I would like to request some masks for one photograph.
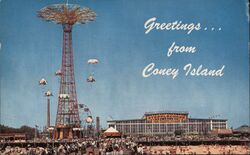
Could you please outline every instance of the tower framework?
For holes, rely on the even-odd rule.
[[[93,11],[88,8],[82,8],[78,5],[68,4],[53,4],[55,5],[50,5],[38,11],[38,16],[45,20],[57,23],[62,25],[63,29],[63,40],[62,57],[60,86],[58,98],[58,106],[57,111],[55,128],[54,137],[56,139],[62,139],[66,138],[68,139],[72,138],[78,134],[73,132],[73,128],[80,128],[80,123],[78,107],[78,103],[76,91],[76,86],[74,74],[73,50],[72,43],[72,28],[75,23],[84,24],[95,19],[96,15]]]

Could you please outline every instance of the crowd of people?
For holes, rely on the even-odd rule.
[[[27,145],[27,147],[20,148],[22,147],[12,147],[8,146],[5,148],[1,150],[1,153],[5,155],[36,155],[63,155],[67,154],[78,155],[92,155],[90,154],[97,155],[109,155],[130,154],[134,154],[138,153],[138,145],[129,139],[121,138],[123,139],[110,139],[90,140],[78,141],[67,143],[63,143],[58,146],[47,145],[46,147],[33,147],[29,145]]]
[[[46,147],[35,147],[30,145],[30,144],[25,147],[14,147],[8,146],[1,149],[1,154],[6,155],[67,155],[106,155],[139,154],[144,155],[159,154],[250,154],[249,146],[245,145],[200,145],[194,146],[190,145],[184,146],[148,146],[137,143],[138,140],[153,140],[151,141],[163,140],[159,137],[142,137],[138,138],[121,138],[99,139],[78,139],[73,141],[63,142],[58,145],[53,145],[48,142]]]

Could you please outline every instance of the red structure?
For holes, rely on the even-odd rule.
[[[58,106],[57,111],[55,128],[54,137],[56,139],[69,139],[79,135],[73,132],[73,128],[80,128],[80,121],[79,117],[78,104],[76,90],[76,86],[74,74],[73,50],[72,45],[72,28],[75,23],[80,23],[84,24],[89,21],[95,20],[96,15],[93,11],[88,8],[81,9],[79,5],[65,4],[54,4],[56,5],[51,5],[44,8],[38,11],[38,17],[41,17],[47,21],[51,21],[62,25],[63,29],[63,42],[62,57],[60,86],[58,98]]]

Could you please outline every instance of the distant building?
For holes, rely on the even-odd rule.
[[[16,140],[21,141],[26,140],[26,134],[24,133],[0,133],[0,142],[1,140],[18,141]]]
[[[250,127],[247,125],[243,125],[238,128],[233,130],[233,133],[239,135],[244,136],[242,135],[249,136],[250,136]]]
[[[142,118],[140,119],[115,120],[111,120],[107,121],[109,127],[113,127],[124,135],[134,136],[143,135],[164,135],[175,134],[177,131],[182,133],[189,134],[206,134],[210,131],[214,129],[227,129],[227,119],[217,119],[207,118],[209,119],[201,118],[188,118],[188,112],[168,111],[163,111],[161,112],[146,112]]]
[[[233,135],[233,133],[232,129],[214,129],[210,131],[210,134],[217,137],[228,137]]]

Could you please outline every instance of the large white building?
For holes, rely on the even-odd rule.
[[[188,118],[188,112],[172,111],[164,111],[162,112],[146,112],[142,118],[140,119],[117,120],[111,120],[107,121],[109,127],[113,127],[124,135],[136,136],[139,135],[163,135],[174,134],[177,130],[183,133],[190,134],[205,134],[214,129],[227,129],[227,120],[225,119],[214,119],[210,118],[206,119],[200,118]]]

